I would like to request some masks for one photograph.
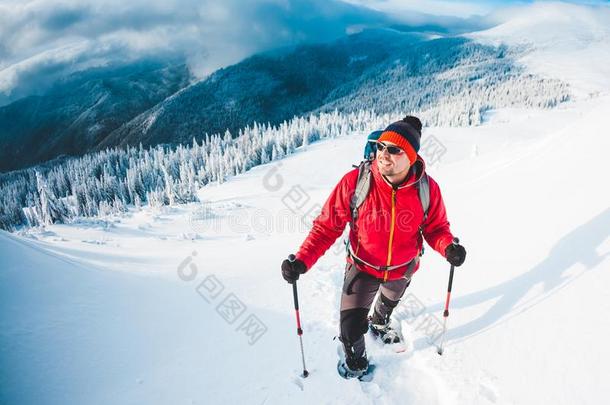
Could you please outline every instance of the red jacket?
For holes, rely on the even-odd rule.
[[[350,223],[349,240],[353,251],[357,257],[370,264],[377,266],[388,266],[407,263],[420,254],[423,242],[418,227],[422,225],[423,235],[429,245],[444,256],[446,248],[453,239],[446,216],[446,211],[438,184],[429,176],[430,201],[427,220],[422,224],[423,210],[415,183],[419,181],[424,171],[423,160],[418,156],[418,162],[412,168],[420,167],[419,171],[411,170],[405,181],[399,187],[393,187],[379,172],[376,161],[371,165],[372,179],[369,194],[359,209],[355,227],[352,221],[349,201],[354,194],[358,175],[358,168],[347,173],[336,186],[325,203],[319,216],[314,220],[312,228],[296,255],[310,269],[343,232],[346,224]],[[361,270],[381,279],[394,280],[402,277],[407,269],[406,265],[391,271],[381,271],[366,265],[357,265]],[[352,262],[351,256],[347,261]]]

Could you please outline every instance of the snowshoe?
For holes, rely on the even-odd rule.
[[[337,347],[337,351],[339,358],[337,365],[337,371],[342,378],[347,379],[356,378],[361,381],[370,381],[372,378],[372,372],[376,369],[374,365],[370,363],[364,350],[356,352],[352,345],[343,344],[342,346]]]
[[[353,370],[348,367],[345,361],[339,360],[337,364],[337,370],[339,374],[342,378],[347,379],[356,378],[361,381],[368,382],[372,380],[374,371],[375,369],[375,365],[367,362],[366,368]]]
[[[383,343],[388,344],[392,344],[401,343],[403,339],[401,335],[398,331],[391,327],[389,323],[384,325],[376,324],[369,322],[369,328],[373,334],[380,339]]]

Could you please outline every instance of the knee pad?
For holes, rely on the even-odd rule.
[[[352,344],[358,340],[363,335],[368,331],[368,322],[367,317],[369,310],[368,308],[354,308],[352,309],[344,310],[340,312],[340,328],[342,341],[347,344]]]

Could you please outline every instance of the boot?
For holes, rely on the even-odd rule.
[[[397,301],[391,301],[382,294],[381,293],[375,304],[373,315],[369,319],[369,328],[374,335],[381,338],[382,342],[387,344],[398,343],[401,341],[400,334],[390,326],[390,318],[393,310],[399,302]]]
[[[370,320],[369,327],[372,333],[381,339],[383,343],[387,344],[400,343],[401,339],[400,334],[396,330],[391,327],[389,323],[385,324],[377,324],[373,323],[371,316]]]
[[[357,377],[362,375],[367,371],[369,364],[365,348],[364,336],[362,336],[353,344],[351,344],[341,337],[340,340],[343,345],[345,356],[345,361],[343,365],[350,377]]]

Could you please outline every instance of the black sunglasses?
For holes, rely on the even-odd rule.
[[[388,145],[385,144],[381,142],[376,142],[377,151],[381,152],[385,149],[387,149],[388,153],[392,155],[398,155],[402,153],[403,151],[402,149],[396,146]]]

